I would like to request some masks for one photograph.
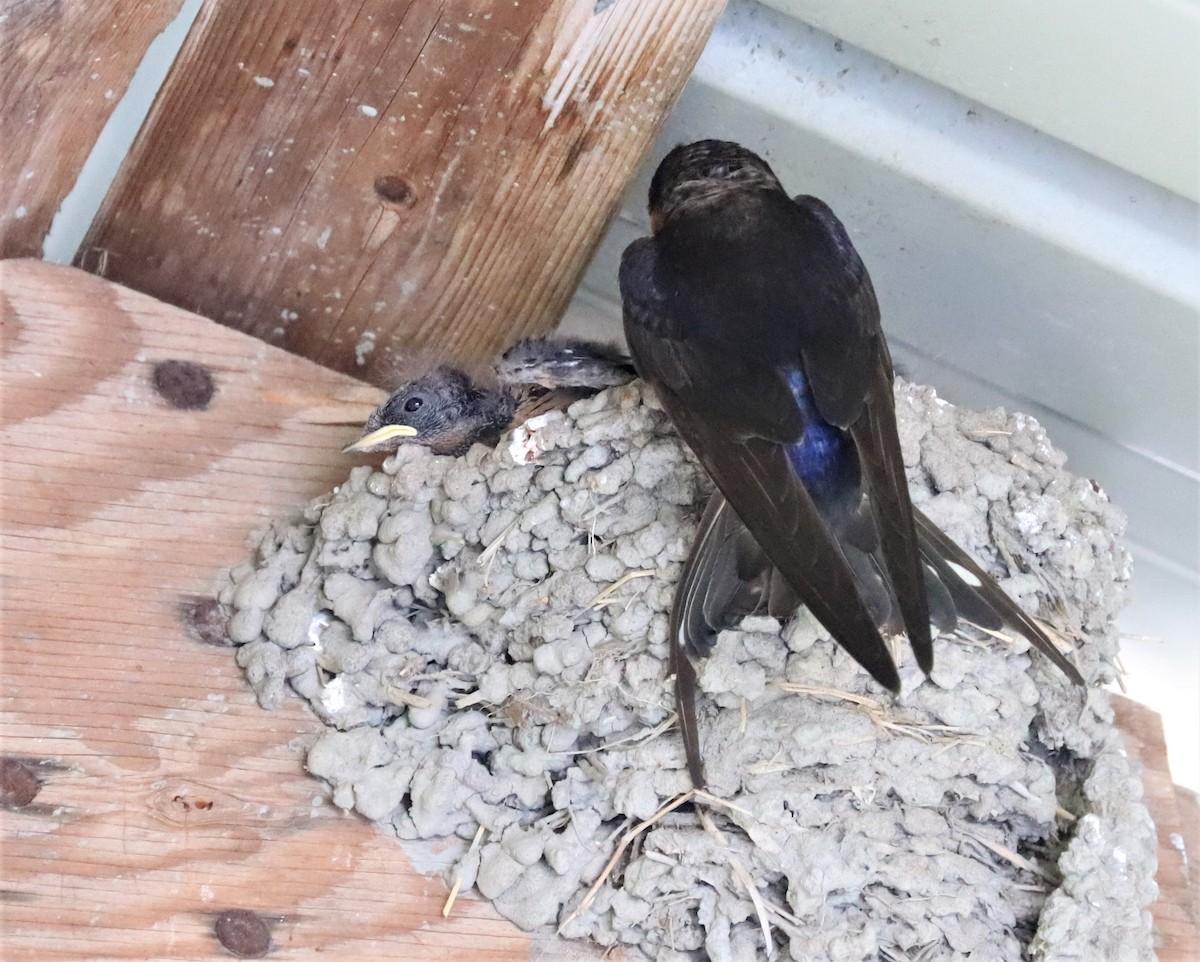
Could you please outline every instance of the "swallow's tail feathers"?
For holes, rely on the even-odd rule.
[[[743,535],[744,529],[721,494],[714,491],[704,510],[692,548],[685,563],[671,616],[671,635],[673,644],[678,641],[690,657],[700,659],[708,656],[715,645],[718,633],[755,608],[741,603],[750,588],[739,575],[735,542]]]
[[[962,611],[956,594],[952,587],[946,583],[935,566],[930,564],[922,547],[921,556],[924,565],[923,569],[926,594],[929,610],[930,622],[939,634],[953,632],[957,626]]]
[[[960,547],[923,514],[914,508],[914,517],[923,557],[953,597],[959,618],[993,632],[1007,625],[1016,629],[1044,654],[1076,685],[1087,684],[1076,666],[1063,654],[1037,622],[1009,597],[991,577]]]
[[[678,640],[678,636],[673,630],[669,648],[669,668],[675,679],[675,698],[677,718],[684,746],[687,765],[694,789],[703,789],[706,784],[701,749],[696,708],[697,674],[695,666]]]
[[[693,550],[686,563],[672,616],[672,637],[680,639],[685,653],[696,660],[709,654],[720,630],[735,626],[746,615],[764,612],[784,620],[803,602],[782,575],[769,561],[719,490],[711,496]],[[918,510],[913,511],[931,623],[939,633],[951,633],[962,621],[994,633],[1008,626],[1021,632],[1076,684],[1083,684],[1082,676],[1033,618],[1023,611],[973,559]],[[829,519],[862,599],[881,633],[894,634],[904,629],[903,618],[878,550],[865,551],[856,544],[862,537],[848,538],[834,519]]]
[[[669,668],[675,679],[675,703],[688,768],[694,788],[706,785],[700,743],[696,705],[697,674],[694,662],[709,655],[716,643],[718,633],[728,620],[735,619],[734,600],[742,592],[729,548],[730,524],[736,517],[718,491],[708,501],[683,570],[672,608],[669,627]]]
[[[721,630],[736,626],[743,617],[763,610],[782,618],[792,614],[800,601],[719,491],[710,496],[699,524],[697,533],[682,573],[671,612],[670,631],[671,670],[676,677],[676,706],[690,774],[696,787],[704,787],[704,778],[696,715],[696,663],[711,654]]]

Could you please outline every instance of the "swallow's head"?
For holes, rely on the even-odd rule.
[[[443,364],[424,376],[403,384],[368,417],[362,438],[343,449],[348,452],[392,452],[407,443],[425,445],[437,454],[461,454],[476,438],[469,435],[489,402],[489,394],[476,387],[465,373]]]
[[[727,190],[744,188],[782,190],[782,186],[767,163],[755,153],[740,145],[729,141],[705,140],[677,146],[664,157],[653,176],[649,192],[649,210],[652,230],[656,232],[679,210]]]

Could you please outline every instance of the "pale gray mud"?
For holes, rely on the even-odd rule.
[[[1092,688],[1076,689],[1025,642],[964,631],[936,642],[936,669],[925,679],[902,643],[903,697],[883,693],[803,610],[787,625],[757,617],[726,633],[701,673],[701,732],[713,800],[697,799],[663,816],[630,846],[587,908],[573,915],[623,835],[690,787],[673,713],[666,644],[668,610],[708,482],[640,381],[582,402],[489,450],[479,446],[458,460],[405,448],[378,471],[363,466],[295,523],[274,525],[222,590],[238,659],[266,709],[296,691],[329,727],[308,753],[308,769],[331,785],[335,804],[360,812],[403,840],[457,836],[463,853],[447,876],[479,891],[523,929],[562,924],[565,936],[625,945],[627,958],[749,960],[765,956],[763,920],[777,956],[799,959],[1141,960],[1152,957],[1148,905],[1154,898],[1154,832],[1099,685],[1110,679],[1129,559],[1118,543],[1122,516],[1092,482],[1072,476],[1033,418],[954,408],[923,386],[899,385],[896,408],[915,502],[997,576],[1008,592],[1059,630]]]

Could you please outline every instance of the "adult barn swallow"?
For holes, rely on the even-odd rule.
[[[479,385],[461,370],[444,364],[399,388],[369,416],[362,438],[343,449],[348,452],[379,452],[396,450],[403,443],[423,444],[437,454],[461,456],[475,443],[495,444],[505,431],[539,414],[566,407],[605,388],[630,381],[635,375],[630,359],[610,346],[576,339],[540,338],[519,342],[497,361],[496,372],[501,383],[498,391]]]
[[[882,632],[904,629],[923,672],[932,670],[931,604],[938,628],[952,627],[963,613],[999,628],[1001,618],[1016,624],[1078,681],[1078,674],[1040,630],[969,558],[911,506],[895,420],[892,366],[870,277],[839,220],[825,203],[810,196],[789,197],[769,166],[757,155],[735,143],[708,140],[674,148],[653,176],[648,198],[652,236],[635,241],[625,250],[619,271],[626,333],[638,372],[654,386],[664,407],[719,489],[706,511],[671,612],[671,649],[680,722],[693,783],[705,784],[694,715],[695,669],[688,657],[703,657],[731,617],[765,605],[772,611],[799,598],[826,629],[882,686],[898,692],[900,680]]]

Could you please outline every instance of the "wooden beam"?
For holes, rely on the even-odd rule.
[[[342,479],[354,461],[338,452],[358,428],[323,424],[337,404],[354,416],[379,398],[377,390],[205,320],[75,270],[29,260],[0,263],[3,381],[0,537],[4,545],[0,818],[3,877],[0,912],[5,960],[229,959],[215,932],[216,919],[226,910],[248,910],[265,925],[281,959],[528,960],[531,940],[466,892],[447,919],[440,914],[447,892],[441,878],[418,875],[398,841],[332,806],[326,787],[303,771],[304,747],[325,727],[294,697],[272,713],[260,709],[221,637],[195,621],[195,599],[212,596],[219,571],[247,558],[247,534],[272,517],[289,514]],[[212,374],[216,391],[204,409],[174,408],[155,387],[154,366],[169,359],[191,362]]]
[[[1188,793],[1173,784],[1168,766],[1165,735],[1160,715],[1147,706],[1114,693],[1111,697],[1115,724],[1122,731],[1126,751],[1140,763],[1145,803],[1154,820],[1158,842],[1157,848],[1159,897],[1151,907],[1154,920],[1156,955],[1160,962],[1194,962],[1200,958],[1200,916],[1196,913],[1200,898],[1200,867],[1195,846],[1197,810],[1194,793]]]
[[[39,256],[53,217],[74,183],[98,136],[121,97],[151,42],[178,15],[183,0],[145,0],[132,4],[121,0],[62,0],[52,3],[20,2],[3,4],[0,38],[0,147],[0,258]]]
[[[400,363],[415,353],[434,353],[463,363],[488,359],[519,336],[549,332],[558,321],[598,240],[704,45],[725,0],[529,0],[499,4],[486,0],[268,0],[252,5],[214,0],[206,5],[81,253],[81,266],[378,384],[390,384]]]
[[[334,422],[358,418],[382,397],[379,391],[203,319],[71,269],[30,261],[0,262],[0,541],[4,546],[0,784],[1,923],[7,960],[229,959],[216,937],[215,922],[227,909],[255,912],[287,959],[491,960],[600,958],[564,943],[537,947],[469,893],[461,895],[449,920],[440,915],[446,892],[441,878],[418,875],[400,843],[332,807],[325,787],[302,771],[305,748],[325,727],[294,697],[270,713],[259,708],[219,635],[196,616],[198,599],[212,596],[218,572],[246,559],[248,533],[272,518],[286,516],[345,478],[351,461],[337,452],[358,430]],[[1172,835],[1194,837],[1195,797],[1171,791],[1160,719],[1146,707],[1116,697],[1113,708],[1131,753],[1145,765],[1146,802],[1160,831],[1159,901],[1154,907],[1163,962],[1196,959],[1195,880]],[[170,360],[191,362],[212,374],[215,389],[206,408],[174,408],[155,387],[154,367]]]

